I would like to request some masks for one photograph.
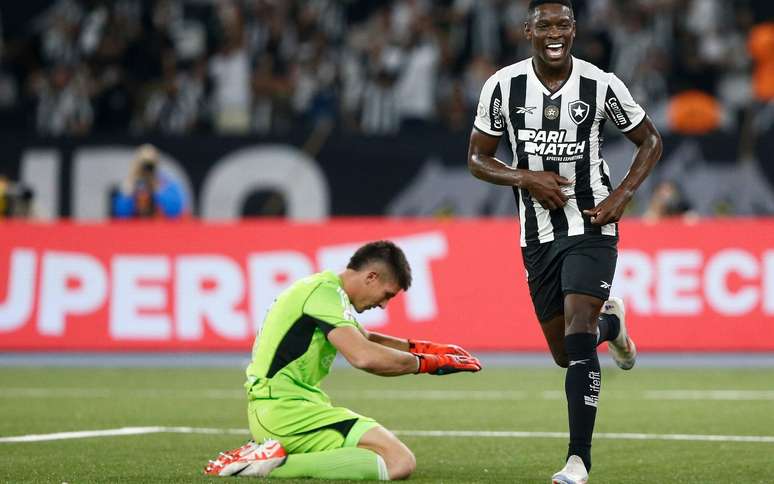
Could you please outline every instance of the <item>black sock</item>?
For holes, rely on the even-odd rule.
[[[591,470],[591,445],[601,382],[601,375],[599,362],[596,351],[596,335],[587,333],[577,333],[564,336],[565,347],[569,360],[569,366],[566,373],[565,388],[568,406],[570,442],[567,455],[578,455],[583,461],[587,470]]]
[[[620,329],[620,321],[618,317],[612,314],[604,314],[604,313],[599,316],[597,321],[598,327],[598,334],[597,345],[599,345],[606,341],[614,340],[618,336]]]

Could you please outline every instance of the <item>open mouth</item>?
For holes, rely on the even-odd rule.
[[[553,59],[557,59],[561,58],[564,50],[564,43],[551,43],[546,45],[546,52],[549,58]]]

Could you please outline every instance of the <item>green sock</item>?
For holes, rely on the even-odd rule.
[[[290,454],[284,464],[270,472],[270,478],[299,478],[304,477],[326,479],[373,480],[388,480],[387,470],[383,460],[378,454],[369,450],[355,447],[356,448],[342,448],[312,453]]]

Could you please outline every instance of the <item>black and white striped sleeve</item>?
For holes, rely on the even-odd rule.
[[[618,77],[611,73],[605,99],[605,113],[609,120],[622,132],[627,132],[633,129],[639,125],[645,117],[646,114],[642,107],[634,100],[628,89]]]
[[[477,129],[492,136],[501,136],[505,130],[505,119],[503,115],[503,101],[502,91],[496,74],[488,79],[484,85],[481,92],[474,124]]]

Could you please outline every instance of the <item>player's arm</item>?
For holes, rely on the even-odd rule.
[[[619,186],[603,201],[592,209],[584,210],[584,214],[589,215],[593,224],[602,225],[620,220],[626,207],[636,190],[652,171],[662,154],[662,139],[657,129],[647,115],[637,127],[624,134],[637,146],[631,167],[629,171]]]
[[[410,345],[409,340],[374,332],[367,332],[366,335],[367,339],[372,342],[377,344],[405,352],[410,352]]]
[[[476,358],[457,355],[443,355],[415,354],[371,341],[360,331],[352,326],[340,326],[328,332],[327,337],[330,342],[345,358],[353,367],[381,376],[394,376],[417,373],[445,374],[463,371],[478,371],[482,368]]]
[[[353,367],[382,376],[394,376],[415,373],[419,370],[419,361],[416,356],[406,351],[402,351],[370,341],[362,332],[351,326],[341,326],[330,331],[327,336],[328,340],[344,357]]]
[[[456,354],[466,356],[471,356],[471,354],[459,346],[452,344],[437,343],[425,340],[407,339],[398,338],[388,335],[372,332],[367,332],[366,335],[369,340],[375,343],[402,351],[414,353],[441,354]]]
[[[527,189],[535,200],[539,202],[544,208],[551,210],[564,206],[568,198],[561,190],[561,186],[572,184],[569,180],[555,173],[546,171],[536,171],[514,168],[497,159],[495,155],[499,141],[499,137],[488,135],[474,128],[471,133],[468,154],[468,168],[475,177],[490,183]]]

